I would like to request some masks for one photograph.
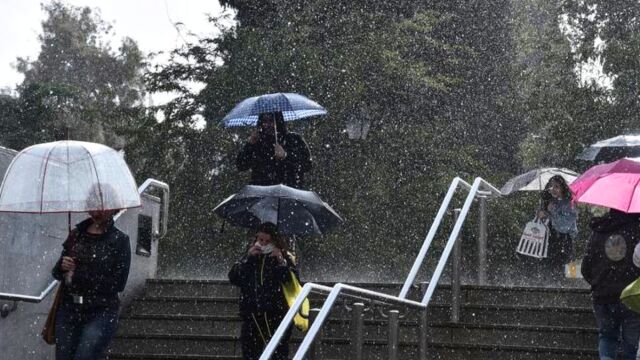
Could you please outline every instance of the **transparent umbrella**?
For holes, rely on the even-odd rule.
[[[135,180],[121,155],[109,147],[100,144],[76,141],[60,141],[34,145],[23,150],[16,155],[6,172],[0,190],[0,212],[38,213],[75,212],[84,212],[94,210],[112,210],[139,207],[141,203]]]
[[[563,177],[568,184],[571,184],[579,175],[579,174],[571,170],[563,168],[552,168],[544,168],[536,169],[512,178],[505,183],[501,189],[502,195],[507,195],[517,191],[542,191],[544,187],[553,176],[559,175]]]

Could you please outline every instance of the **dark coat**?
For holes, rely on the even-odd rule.
[[[63,273],[61,266],[62,256],[73,256],[77,265],[70,286],[65,286],[65,300],[70,300],[72,294],[83,296],[85,304],[100,306],[119,306],[118,293],[124,290],[129,274],[131,255],[129,237],[118,229],[111,223],[104,234],[100,235],[87,234],[86,230],[93,220],[87,219],[77,225],[73,232],[63,244],[63,250],[60,258],[52,270],[52,274],[55,279],[63,281]]]
[[[622,290],[630,283],[640,276],[640,269],[633,264],[633,254],[635,246],[640,239],[640,222],[638,214],[626,214],[612,209],[609,214],[602,217],[594,218],[591,223],[592,232],[587,253],[582,262],[581,271],[584,278],[591,286],[592,293],[594,302],[598,304],[609,304],[618,302]]]
[[[306,143],[300,135],[289,132],[279,136],[279,142],[285,151],[287,156],[281,160],[274,159],[274,143],[267,143],[259,142],[255,144],[246,143],[237,158],[236,163],[239,171],[251,170],[251,175],[250,184],[255,185],[273,185],[282,184],[300,189],[304,184],[304,173],[309,171],[312,167],[311,157],[309,149]]]
[[[240,287],[241,292],[240,303],[240,315],[244,318],[250,318],[252,314],[257,315],[267,314],[284,316],[289,308],[282,291],[282,285],[286,282],[290,281],[292,271],[297,275],[297,271],[290,256],[285,255],[286,265],[279,265],[275,257],[265,255],[261,255],[255,256],[245,256],[238,262],[234,264],[228,275],[231,284]]]

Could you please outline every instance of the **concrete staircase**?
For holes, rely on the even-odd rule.
[[[428,313],[429,332],[429,359],[471,359],[475,360],[516,359],[536,360],[559,359],[574,360],[597,359],[597,335],[588,291],[583,289],[527,288],[523,287],[463,286],[460,322],[451,323],[450,286],[443,285],[438,287]],[[237,315],[237,290],[225,281],[179,280],[148,280],[145,294],[136,300],[122,317],[118,334],[110,348],[109,359],[241,360],[239,339],[240,319]],[[346,305],[342,304],[335,308],[324,328],[323,359],[350,359],[349,325],[351,316]],[[374,307],[365,314],[364,359],[386,359],[387,322],[384,317],[384,309]],[[418,333],[417,312],[401,309],[399,359],[416,359],[418,350]],[[402,284],[354,284],[363,287],[397,295]],[[291,342],[292,352],[301,341],[302,335],[295,330]],[[421,299],[419,288],[414,288],[410,297]],[[320,307],[319,296],[313,295],[312,306]]]

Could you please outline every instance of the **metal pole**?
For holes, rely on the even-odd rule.
[[[316,335],[315,340],[311,346],[310,356],[310,360],[322,360],[322,351],[323,331],[321,328]],[[315,308],[311,309],[309,314],[310,324],[312,324],[315,322],[320,311],[320,309]]]
[[[364,303],[354,303],[352,308],[351,329],[351,360],[362,360],[363,358],[362,349],[363,351],[364,323],[363,315],[364,309]]]
[[[398,342],[399,338],[398,334],[399,318],[399,310],[390,310],[389,312],[388,319],[389,323],[388,324],[388,360],[398,360]]]
[[[460,296],[461,290],[460,290],[461,256],[461,236],[459,235],[455,240],[453,248],[452,270],[451,287],[452,302],[451,313],[451,321],[455,323],[459,322],[460,316]],[[460,214],[461,209],[454,209],[454,213],[455,221],[457,221]]]
[[[479,226],[478,249],[478,283],[481,285],[485,285],[487,282],[487,242],[488,238],[487,223],[488,219],[487,208],[487,199],[484,195],[479,198]]]
[[[419,322],[419,356],[418,360],[426,360],[427,358],[428,345],[427,340],[428,333],[427,316],[427,309],[420,309]]]

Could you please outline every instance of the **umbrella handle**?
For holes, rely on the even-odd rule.
[[[274,125],[274,132],[275,140],[275,144],[278,144],[278,140],[277,127],[275,117],[274,115],[273,127]]]

